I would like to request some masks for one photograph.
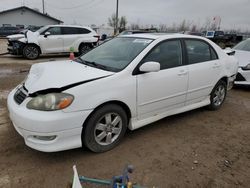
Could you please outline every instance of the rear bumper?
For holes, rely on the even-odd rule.
[[[232,89],[232,88],[234,84],[235,78],[236,80],[236,75],[234,75],[228,78],[227,88],[228,90]]]

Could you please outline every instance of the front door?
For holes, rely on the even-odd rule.
[[[43,33],[39,36],[38,41],[40,45],[41,49],[43,53],[58,53],[63,52],[63,45],[64,47],[63,40],[63,36],[61,31],[61,27],[50,27]],[[48,32],[51,34],[47,36],[45,36],[45,34],[46,32]]]
[[[181,43],[179,40],[170,40],[162,42],[152,49],[150,53],[142,60],[142,63],[152,61],[159,62],[161,66],[161,70],[159,72],[143,73],[138,73],[137,78],[137,107],[138,119],[142,119],[159,114],[163,112],[177,108],[183,107],[185,103],[187,89],[188,79],[188,70],[186,65],[183,65],[183,59]]]

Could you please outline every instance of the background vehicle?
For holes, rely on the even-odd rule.
[[[204,37],[208,38],[217,44],[222,48],[231,47],[243,40],[243,36],[240,36],[236,34],[226,33],[223,32],[225,31],[221,31],[215,30],[217,31],[204,31],[202,32]]]
[[[62,53],[69,52],[73,48],[75,52],[82,54],[91,49],[98,43],[99,37],[94,30],[88,27],[77,26],[63,25],[48,25],[50,26],[45,26],[34,32],[29,31],[22,35],[21,34],[8,36],[8,50],[10,54],[17,55],[22,55],[28,59],[34,59],[38,58],[40,54],[58,53]]]
[[[85,146],[95,152],[102,152],[110,150],[119,144],[127,129],[134,130],[168,116],[184,112],[204,106],[208,106],[212,110],[216,110],[221,107],[226,97],[227,92],[235,78],[238,67],[237,61],[233,56],[229,56],[218,46],[209,40],[202,37],[178,34],[165,35],[149,34],[139,34],[117,37],[99,46],[71,62],[66,61],[43,63],[33,65],[26,80],[11,92],[8,97],[8,106],[11,119],[15,128],[24,138],[27,145],[38,150],[48,152],[70,149]]]
[[[29,30],[33,32],[35,32],[41,28],[42,27],[44,26],[39,26],[29,25],[29,26],[19,31],[20,34],[25,34],[25,32],[27,32]]]
[[[240,85],[250,85],[250,38],[249,38],[245,40],[236,45],[233,49],[234,51],[235,49],[235,57],[237,57],[239,61],[239,67],[237,76],[235,82],[235,84]]]
[[[10,26],[6,26],[4,27],[0,27],[0,36],[6,36],[15,34],[19,33],[20,29],[16,27]]]

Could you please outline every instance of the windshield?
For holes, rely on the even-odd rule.
[[[36,31],[40,34],[43,33],[47,28],[48,30],[48,26],[45,26],[41,28]]]
[[[250,51],[250,39],[246,39],[248,40],[243,41],[236,45],[233,49],[237,50]]]
[[[130,64],[133,59],[144,49],[153,41],[150,39],[139,38],[117,37],[103,44],[87,53],[80,57],[80,60],[84,63],[89,65],[92,66],[115,72],[118,72],[122,70],[129,64]]]

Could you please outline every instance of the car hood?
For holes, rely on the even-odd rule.
[[[57,90],[62,91],[69,88],[105,77],[112,75],[115,72],[111,72],[95,68],[78,63],[74,61],[66,60],[68,61],[61,61],[41,63],[36,64],[32,66],[26,80],[24,84],[29,93],[29,94],[33,94],[37,92],[45,93],[47,89],[51,91]]]
[[[239,50],[235,50],[235,56],[239,61],[239,67],[244,67],[249,64],[250,64],[250,52],[246,51]]]
[[[17,40],[25,37],[25,35],[23,34],[13,34],[15,35],[10,35],[6,37],[10,40]]]

